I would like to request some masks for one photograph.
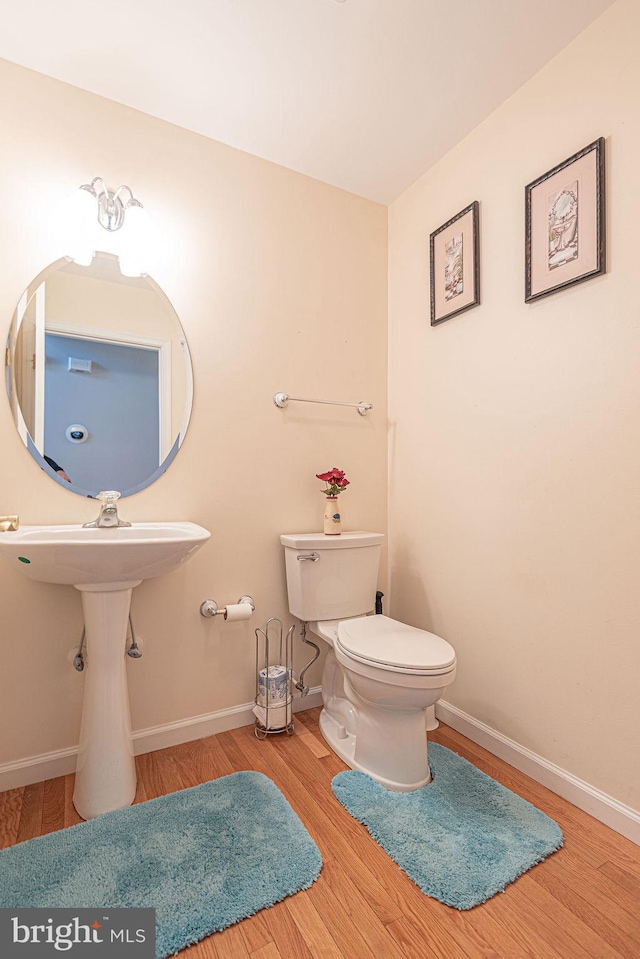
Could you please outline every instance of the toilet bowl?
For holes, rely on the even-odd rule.
[[[366,773],[390,790],[404,792],[417,789],[431,781],[427,753],[425,713],[441,696],[456,674],[455,650],[441,637],[382,615],[366,615],[374,605],[378,562],[383,535],[360,532],[335,537],[318,534],[288,534],[281,537],[285,552],[290,611],[309,625],[310,630],[328,644],[322,680],[323,709],[320,718],[320,729],[329,746],[348,766]],[[338,617],[317,615],[337,611]]]
[[[436,702],[455,677],[456,663],[454,649],[439,637],[383,616],[367,616],[343,621],[310,623],[310,629],[329,644],[322,681],[324,707],[320,719],[320,728],[325,739],[331,747],[350,767],[366,773],[392,791],[412,791],[430,782],[425,723],[425,710]]]

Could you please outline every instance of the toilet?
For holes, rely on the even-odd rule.
[[[320,729],[329,746],[349,766],[367,774],[391,791],[410,792],[427,784],[431,779],[427,756],[425,710],[436,703],[456,677],[455,649],[441,637],[382,615],[372,615],[383,533],[350,532],[335,536],[316,533],[282,534],[290,612],[308,625],[309,629],[328,644],[322,680],[323,709],[320,718]]]

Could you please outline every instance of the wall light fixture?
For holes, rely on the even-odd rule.
[[[112,193],[102,177],[95,177],[90,184],[81,185],[78,191],[73,194],[67,209],[69,232],[69,251],[67,255],[80,265],[90,265],[96,250],[109,246],[108,252],[115,252],[118,256],[121,272],[127,276],[139,276],[146,273],[146,258],[149,253],[150,234],[147,214],[142,204],[134,196],[129,186],[121,185]],[[96,223],[110,235],[122,230],[116,240],[107,243],[96,227]]]

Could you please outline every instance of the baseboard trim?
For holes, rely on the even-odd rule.
[[[137,755],[207,737],[228,730],[252,724],[254,720],[253,703],[248,703],[164,725],[143,729],[134,733],[134,753]],[[305,697],[299,697],[294,700],[293,713],[322,705],[321,687],[316,687]]]
[[[252,702],[158,726],[145,728],[133,733],[135,755],[141,754],[203,738],[228,730],[252,724],[254,720]],[[47,753],[0,765],[0,792],[29,785],[75,772],[78,746]],[[322,705],[321,687],[313,687],[306,697],[298,697],[294,700],[293,713]]]
[[[75,772],[78,747],[70,747],[12,762],[0,764],[0,792],[29,785]]]
[[[640,812],[619,802],[614,798],[583,781],[454,706],[442,700],[436,704],[436,716],[443,722],[557,794],[640,846]]]

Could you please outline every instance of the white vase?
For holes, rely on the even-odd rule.
[[[328,535],[339,535],[342,531],[342,525],[337,496],[326,496],[324,516],[324,533]]]

